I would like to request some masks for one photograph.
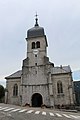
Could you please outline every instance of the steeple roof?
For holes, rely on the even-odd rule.
[[[44,28],[39,26],[38,21],[37,14],[36,16],[35,23],[34,27],[28,30],[27,33],[27,38],[39,37],[43,37],[45,35],[44,30]]]

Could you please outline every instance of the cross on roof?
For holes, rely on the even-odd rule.
[[[37,13],[37,11],[35,17],[36,15],[36,20],[35,18],[36,22],[35,26],[40,26],[38,24],[38,20],[37,15],[38,17]]]

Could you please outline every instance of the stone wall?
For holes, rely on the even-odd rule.
[[[74,103],[73,96],[73,92],[72,79],[71,75],[67,73],[68,74],[61,74],[57,75],[59,74],[53,75],[52,76],[53,85],[53,89],[54,103],[56,105],[70,105]],[[57,86],[57,82],[60,81],[61,81],[63,86],[63,93],[58,93]]]
[[[29,86],[24,86],[23,88],[23,92],[24,90],[22,97],[22,104],[23,106],[27,104],[30,104],[28,105],[32,106],[32,96],[36,93],[38,93],[42,96],[43,104],[48,105],[49,105],[50,102],[49,101],[48,88],[48,86],[46,85],[40,85],[34,86],[36,85],[31,85]]]
[[[7,96],[6,94],[7,99],[6,97],[6,102],[10,104],[14,104],[19,105],[20,103],[20,89],[21,79],[8,79],[6,82]],[[18,86],[18,96],[13,96],[13,87],[16,83]]]

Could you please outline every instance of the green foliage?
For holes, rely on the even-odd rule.
[[[5,95],[5,90],[3,86],[1,84],[0,86],[0,101]]]

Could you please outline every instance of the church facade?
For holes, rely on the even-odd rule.
[[[62,65],[59,67],[54,66],[54,65],[55,64],[50,62],[48,57],[47,56],[47,49],[48,45],[47,38],[44,31],[44,28],[39,26],[37,17],[36,16],[36,21],[35,26],[27,31],[27,39],[26,37],[27,45],[27,57],[23,60],[22,69],[14,73],[9,76],[5,77],[6,81],[6,88],[5,99],[5,103],[13,104],[17,105],[21,105],[23,106],[28,105],[34,107],[40,107],[43,105],[47,106],[48,107],[52,107],[60,105],[73,105],[74,103],[73,87],[73,83],[72,74],[70,66],[62,66]]]

